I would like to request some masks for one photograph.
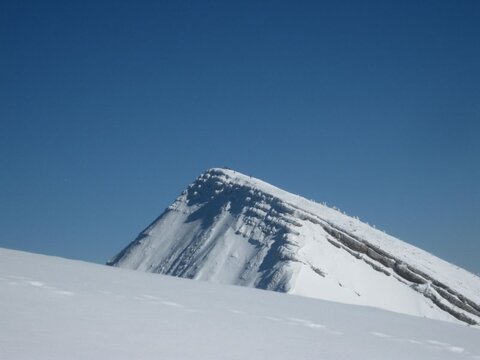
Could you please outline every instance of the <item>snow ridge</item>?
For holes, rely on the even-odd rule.
[[[109,265],[219,283],[253,287],[348,303],[373,306],[402,313],[476,325],[480,322],[480,278],[411,245],[390,236],[336,210],[292,194],[259,180],[228,169],[213,168],[205,172],[180,195],[171,206],[132,242],[108,263]]]

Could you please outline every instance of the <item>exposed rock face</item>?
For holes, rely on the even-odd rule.
[[[281,190],[259,180],[225,169],[211,169],[203,174],[180,195],[172,205],[131,243],[108,263],[110,265],[151,272],[221,283],[248,286],[349,303],[373,306],[404,313],[444,320],[458,320],[472,325],[480,323],[480,278],[411,245],[405,243],[335,210]]]

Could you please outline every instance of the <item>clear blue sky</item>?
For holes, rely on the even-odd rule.
[[[480,273],[480,141],[480,1],[237,1],[78,1],[3,1],[0,7],[0,246],[103,263],[130,241],[206,168],[225,165],[306,197],[332,204],[398,237],[470,270]]]

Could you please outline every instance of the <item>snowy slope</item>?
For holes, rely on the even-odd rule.
[[[388,235],[338,211],[284,191],[257,179],[226,169],[211,169],[203,174],[180,195],[173,204],[129,245],[110,261],[110,265],[225,284],[249,286],[353,304],[373,306],[402,313],[438,319],[475,324],[480,323],[480,278],[413,246]]]
[[[480,330],[476,328],[393,313],[378,309],[337,303],[252,289],[199,282],[120,269],[58,258],[0,249],[0,359],[16,360],[113,359],[190,359],[194,360],[265,359],[373,359],[480,359]]]

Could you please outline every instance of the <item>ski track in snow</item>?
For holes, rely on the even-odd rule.
[[[255,315],[241,310],[233,309],[224,309],[233,314],[255,318],[261,318],[294,326],[301,326],[316,330],[321,330],[328,334],[335,335],[343,335],[342,331],[331,329],[325,325],[316,323],[309,320],[294,317],[286,318],[282,318],[266,315]],[[480,355],[477,355],[466,352],[464,348],[436,340],[427,340],[405,339],[396,337],[382,332],[372,331],[370,335],[395,341],[407,342],[418,345],[422,345],[432,349],[447,351],[457,354],[465,353],[476,359],[480,359]],[[199,312],[199,310],[187,307],[179,303],[148,294],[144,294],[136,296],[128,296],[120,294],[116,294],[109,291],[100,290],[99,293],[103,295],[144,302],[153,305],[160,305],[190,312]],[[46,290],[54,294],[69,296],[75,295],[75,293],[70,291],[58,289],[44,282],[14,275],[8,275],[4,277],[0,277],[0,281],[5,281],[12,286],[29,286]]]
[[[40,289],[41,290],[45,290],[51,293],[51,294],[67,296],[74,296],[75,294],[74,292],[62,289],[57,288],[49,285],[45,282],[27,278],[25,277],[21,277],[12,275],[8,275],[4,278],[0,278],[0,280],[7,281],[9,285],[14,286],[21,286],[28,287],[28,286]]]
[[[295,326],[302,326],[317,330],[321,330],[333,335],[344,335],[341,331],[329,328],[325,325],[316,323],[309,320],[294,317],[288,318],[281,318],[265,315],[258,315],[250,314],[244,311],[235,309],[225,309],[229,312],[234,314],[256,318],[261,318],[272,321],[281,322]],[[191,312],[199,312],[199,310],[187,307],[179,303],[161,298],[156,296],[146,294],[130,297],[120,294],[116,294],[103,290],[98,293],[110,296],[114,296],[118,298],[134,300],[146,302],[152,305],[161,305],[179,309]],[[458,354],[465,352],[464,348],[435,340],[426,340],[422,341],[413,339],[405,339],[399,338],[380,332],[370,332],[370,334],[377,337],[386,338],[393,340],[409,342],[415,344],[427,346],[434,349],[445,350]],[[61,290],[49,285],[44,282],[16,276],[9,275],[5,278],[0,278],[0,280],[7,280],[9,285],[31,286],[37,288],[41,288],[59,295],[72,296],[76,293],[65,290]],[[473,358],[480,358],[480,356],[471,354]],[[16,278],[15,282],[9,281]]]
[[[142,324],[152,320],[159,327],[171,325],[161,321],[165,318],[181,320],[187,326],[201,324],[200,331],[214,319],[222,324],[212,324],[213,328],[228,325],[225,331],[235,331],[235,325],[242,332],[246,328],[250,331],[257,331],[261,341],[264,332],[278,331],[284,336],[317,339],[305,345],[314,348],[319,340],[321,344],[339,344],[339,350],[360,338],[361,343],[368,343],[375,353],[379,349],[410,349],[409,356],[417,352],[430,355],[421,359],[480,359],[477,342],[463,343],[454,331],[480,331],[456,325],[431,322],[432,336],[419,335],[414,324],[422,324],[423,319],[405,317],[406,327],[395,325],[398,318],[404,319],[401,315],[370,309],[371,313],[383,320],[376,319],[371,326],[367,316],[362,322],[344,321],[343,315],[345,311],[351,315],[352,308],[344,305],[308,299],[311,308],[319,311],[304,311],[301,305],[306,299],[252,290],[215,286],[201,295],[203,286],[213,286],[206,283],[195,285],[194,290],[188,290],[195,282],[187,280],[154,276],[82,263],[71,262],[73,270],[63,271],[60,264],[48,272],[22,272],[31,276],[19,276],[12,272],[2,271],[2,260],[0,262],[0,318],[17,311],[20,316],[33,305],[40,317],[47,316],[47,324],[56,323],[57,305],[60,309],[67,304],[76,304],[71,308],[76,309],[79,304],[90,311],[98,306],[103,310],[113,307],[123,312],[136,312]],[[23,334],[30,326],[19,325],[19,334],[15,335],[16,320],[5,323],[0,321],[0,358],[12,360],[30,358],[26,357],[5,356],[21,349],[34,354],[38,349],[27,349],[31,344]],[[91,314],[86,312],[77,314],[77,321],[92,321]],[[92,274],[82,279],[84,271],[98,271],[100,282]],[[433,326],[445,327],[451,331],[448,337],[444,333],[436,331]],[[29,335],[35,341],[41,341],[43,334],[36,331]],[[178,333],[165,333],[166,341],[175,341]],[[332,317],[328,310],[323,310],[322,305],[332,307],[339,313]],[[285,307],[272,306],[267,299],[277,299]],[[235,291],[237,295],[226,301],[217,301],[229,296],[229,291]],[[251,297],[266,296],[258,306]],[[38,358],[59,359],[63,357],[52,354]],[[53,337],[65,339],[66,333],[60,332]],[[282,359],[286,358],[281,350],[274,358]],[[123,359],[128,357],[117,352],[115,358]],[[1,310],[6,306],[12,309],[2,315]],[[51,308],[39,307],[37,301],[41,304],[50,304]],[[298,358],[309,359],[314,357],[299,354]],[[189,339],[178,338],[178,341],[191,343]],[[46,333],[55,332],[56,328],[47,328]],[[355,310],[362,315],[364,308],[359,307]],[[135,280],[124,281],[122,276],[130,277]],[[0,249],[0,260],[10,259],[2,257],[2,249]],[[179,325],[183,334],[185,325]],[[193,359],[206,359],[204,355]],[[101,321],[111,321],[100,316]],[[112,327],[111,332],[120,331]],[[139,319],[132,317],[133,323]],[[149,282],[156,285],[150,288]],[[9,326],[15,329],[6,331]],[[326,359],[335,359],[332,355]],[[125,329],[130,329],[127,322]],[[17,347],[11,348],[17,342]]]
[[[375,332],[370,332],[370,334],[377,337],[389,339],[395,341],[408,342],[413,344],[422,345],[432,349],[448,351],[450,352],[459,354],[465,352],[464,348],[447,343],[436,340],[422,340],[406,339],[397,337],[387,334],[381,332],[377,332],[373,331]],[[473,354],[468,354],[474,358],[478,358],[478,356]]]

